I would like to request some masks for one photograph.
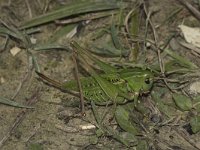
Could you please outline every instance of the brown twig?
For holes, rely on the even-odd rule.
[[[76,77],[79,90],[80,94],[80,98],[81,108],[81,112],[84,117],[85,115],[84,99],[83,92],[80,80],[79,76],[78,67],[76,59],[77,54],[75,49],[73,49],[73,53],[72,58],[75,65],[75,73]]]
[[[16,129],[23,120],[24,119],[26,114],[29,110],[30,109],[26,109],[24,110],[23,110],[18,114],[13,123],[10,127],[10,128],[5,135],[0,141],[0,148],[2,148],[5,143]],[[30,98],[27,102],[26,106],[27,105],[30,106],[36,103],[39,96],[39,94],[38,94],[40,90],[39,88]]]
[[[186,7],[194,16],[195,17],[199,20],[200,20],[200,11],[199,11],[188,2],[185,0],[177,0]]]

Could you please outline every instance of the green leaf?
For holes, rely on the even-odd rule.
[[[200,96],[197,96],[193,98],[193,106],[196,111],[200,113]]]
[[[21,108],[32,108],[34,107],[27,106],[16,102],[3,97],[0,97],[0,103],[2,104],[11,106]]]
[[[112,127],[108,126],[106,126],[105,129],[107,134],[112,135],[112,137],[122,143],[127,146],[131,145],[130,144],[129,141],[130,143],[129,139],[124,138],[120,133],[121,132],[117,132],[119,131],[113,129]]]
[[[133,134],[134,135],[138,134],[138,131],[136,127],[132,124],[131,123],[129,119],[129,112],[122,107],[123,106],[118,106],[115,113],[116,120],[119,125],[123,130]]]
[[[98,143],[98,136],[96,135],[92,135],[94,136],[89,136],[89,140],[90,144],[94,144],[93,145]]]
[[[174,112],[172,108],[167,105],[164,104],[161,97],[162,97],[163,92],[166,92],[166,89],[160,89],[160,92],[158,92],[152,91],[151,93],[152,97],[156,104],[156,105],[160,111],[166,115],[167,117],[171,118],[174,114]]]
[[[146,141],[144,140],[140,140],[136,148],[136,150],[148,150],[149,149]]]
[[[135,143],[133,144],[137,143],[137,139],[136,136],[131,133],[127,132],[120,132],[120,135],[125,139],[127,139],[125,140],[129,142],[127,143]],[[132,144],[131,145],[132,147]]]
[[[28,148],[30,150],[43,150],[43,146],[41,144],[37,143],[31,143]]]
[[[176,105],[177,105],[177,108],[178,106],[181,110],[185,111],[189,111],[192,107],[192,104],[191,99],[186,96],[181,94],[176,94],[176,93],[172,95]]]
[[[193,133],[196,133],[200,131],[200,116],[196,116],[192,118],[191,117],[190,123]]]
[[[97,137],[102,136],[100,135],[106,134],[113,137],[115,139],[119,141],[124,144],[124,145],[129,146],[129,141],[121,135],[120,136],[120,132],[117,132],[119,131],[113,129],[112,127],[108,126],[105,124],[103,124],[100,118],[100,116],[98,112],[94,102],[92,101],[91,100],[91,104],[94,115],[98,125],[96,126],[100,129],[98,131],[97,129],[96,135],[97,133]]]

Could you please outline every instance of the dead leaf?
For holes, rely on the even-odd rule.
[[[194,82],[190,85],[189,89],[190,93],[196,94],[200,94],[200,82]]]
[[[18,47],[12,47],[14,48],[10,49],[10,53],[14,56],[20,52],[22,50]]]
[[[200,28],[194,27],[194,28],[183,25],[179,25],[178,27],[180,28],[182,32],[184,37],[187,42],[192,44],[197,47],[200,47]]]

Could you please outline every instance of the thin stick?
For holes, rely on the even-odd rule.
[[[164,75],[164,71],[165,73],[163,63],[161,56],[161,54],[158,43],[158,36],[156,32],[155,28],[151,19],[151,14],[154,12],[148,12],[146,6],[145,1],[143,5],[144,5],[144,11],[147,17],[147,19],[152,29],[154,37],[155,45],[157,49],[158,58],[159,62],[162,75]]]
[[[28,70],[28,71],[25,75],[21,82],[19,84],[16,91],[12,97],[11,99],[15,99],[19,93],[21,89],[24,84],[28,79],[30,76],[30,74],[31,70]]]
[[[75,73],[76,77],[79,90],[80,94],[81,111],[83,117],[84,115],[85,117],[85,113],[84,100],[83,92],[80,80],[79,76],[78,67],[76,59],[77,54],[75,50],[76,49],[73,49],[73,53],[72,58],[75,65]]]
[[[2,148],[5,143],[9,138],[15,130],[23,120],[24,119],[26,114],[29,110],[30,109],[25,109],[27,110],[22,110],[17,116],[15,119],[15,120],[11,126],[10,128],[5,135],[0,141],[0,149]],[[36,103],[39,96],[38,94],[40,90],[39,88],[31,97],[27,102],[26,106],[27,105],[30,106]]]

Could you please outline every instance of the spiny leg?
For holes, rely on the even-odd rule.
[[[78,67],[76,59],[77,55],[75,49],[73,49],[73,53],[72,58],[75,65],[75,73],[76,77],[79,90],[80,96],[81,110],[82,117],[83,116],[87,115],[85,114],[84,99],[83,92],[80,80],[78,72]]]

